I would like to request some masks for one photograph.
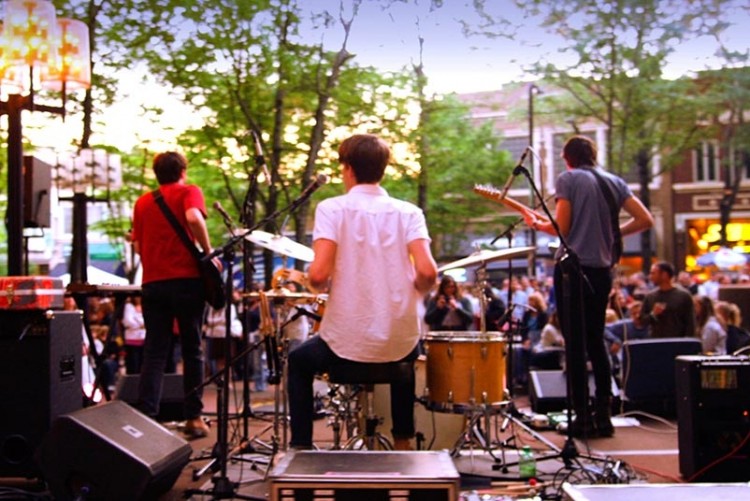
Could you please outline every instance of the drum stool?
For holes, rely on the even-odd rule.
[[[382,449],[391,450],[393,446],[388,438],[378,432],[376,427],[382,422],[382,418],[376,415],[374,409],[374,384],[387,384],[403,382],[414,377],[414,361],[406,361],[379,363],[372,363],[347,361],[330,367],[328,375],[329,382],[335,384],[360,385],[364,392],[364,404],[359,409],[361,417],[365,424],[364,429],[360,428],[358,434],[348,440],[345,449],[354,449],[361,440],[362,447],[371,450],[375,450],[378,444]]]

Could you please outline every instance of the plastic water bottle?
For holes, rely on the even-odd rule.
[[[520,452],[518,457],[519,473],[521,478],[534,478],[536,475],[536,462],[532,451],[529,446],[524,446]]]

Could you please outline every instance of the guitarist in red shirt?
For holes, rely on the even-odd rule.
[[[186,433],[194,438],[208,435],[208,427],[201,417],[202,408],[202,390],[192,391],[203,382],[204,365],[201,341],[201,327],[206,296],[195,257],[181,240],[157,203],[154,194],[150,192],[141,196],[136,202],[133,215],[133,241],[135,251],[140,254],[143,271],[142,287],[143,295],[142,305],[146,334],[139,388],[138,407],[146,414],[154,417],[158,414],[163,380],[175,318],[178,323],[184,364],[184,377]],[[180,224],[205,253],[212,252],[205,219],[207,214],[203,195],[200,187],[186,183],[187,162],[184,156],[175,152],[164,152],[155,157],[153,167],[163,199]]]

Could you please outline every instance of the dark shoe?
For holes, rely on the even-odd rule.
[[[187,420],[185,424],[184,433],[188,436],[192,438],[201,438],[206,437],[209,433],[209,427],[201,417],[196,418]]]
[[[598,415],[595,422],[597,435],[604,438],[611,437],[613,436],[615,431],[610,419],[608,416],[605,418],[600,418]]]

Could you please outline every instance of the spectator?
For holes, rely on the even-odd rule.
[[[727,333],[727,353],[733,354],[738,350],[750,345],[750,333],[741,327],[742,320],[740,308],[736,304],[725,301],[721,301],[716,304],[715,312],[719,320],[725,328]]]
[[[465,331],[470,329],[474,319],[472,307],[470,301],[463,296],[455,280],[450,275],[443,275],[436,294],[429,300],[424,318],[432,331]]]
[[[652,265],[650,272],[650,278],[656,289],[648,293],[644,300],[640,317],[642,322],[649,325],[649,337],[655,338],[678,337],[694,337],[696,333],[695,324],[695,311],[692,297],[688,291],[674,285],[673,280],[675,274],[674,267],[669,263],[662,261]]]
[[[727,333],[715,315],[713,301],[712,299],[706,296],[696,296],[694,300],[697,324],[699,337],[702,342],[702,350],[705,355],[725,355],[727,351],[726,345]]]

